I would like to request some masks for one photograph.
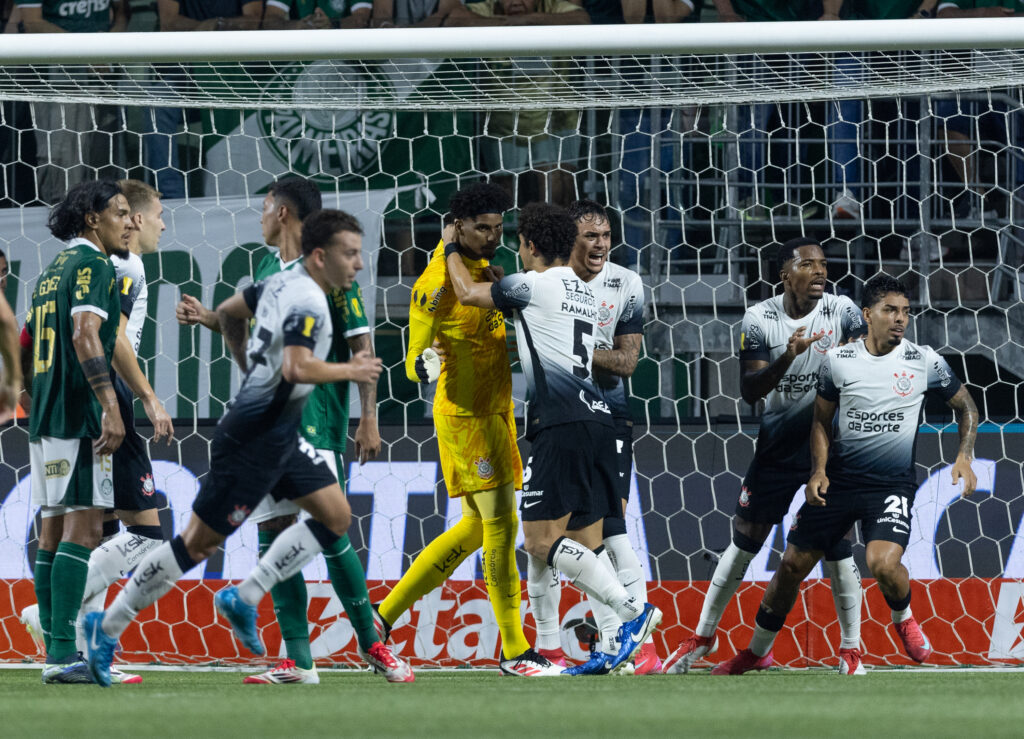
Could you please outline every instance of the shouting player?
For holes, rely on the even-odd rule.
[[[532,567],[552,566],[592,598],[612,610],[620,620],[618,653],[606,656],[604,673],[619,670],[639,649],[661,620],[660,610],[631,596],[617,579],[610,562],[593,551],[601,548],[602,520],[621,505],[615,490],[618,473],[613,420],[603,393],[591,378],[595,323],[598,315],[594,294],[568,264],[578,227],[565,211],[552,205],[530,204],[520,212],[519,254],[526,272],[505,277],[493,284],[473,281],[455,243],[444,246],[454,293],[461,304],[514,313],[517,341],[528,390],[527,439],[531,441],[531,455],[524,475],[521,505],[526,551],[541,562]]]
[[[100,686],[110,685],[109,667],[119,637],[139,612],[167,593],[183,574],[207,558],[241,525],[264,496],[292,500],[312,517],[289,527],[278,536],[248,578],[216,595],[217,608],[231,623],[242,643],[256,655],[264,653],[256,627],[256,605],[273,586],[295,575],[319,552],[333,548],[346,532],[352,516],[337,479],[319,453],[298,433],[303,409],[315,384],[344,381],[375,382],[381,371],[381,361],[362,351],[344,363],[327,362],[332,336],[327,294],[334,289],[348,290],[362,264],[361,228],[352,215],[325,209],[307,217],[302,236],[302,264],[251,285],[219,306],[217,313],[226,344],[245,375],[242,384],[217,427],[211,447],[211,466],[194,504],[192,517],[183,534],[155,549],[142,561],[108,611],[89,614],[85,621],[90,670]],[[247,325],[255,317],[251,334]]]
[[[665,662],[665,673],[688,672],[694,662],[717,649],[717,628],[726,607],[736,591],[752,559],[756,556],[774,526],[782,521],[800,487],[807,481],[810,468],[808,433],[813,410],[815,377],[828,349],[864,333],[860,312],[849,298],[826,293],[827,263],[819,243],[803,236],[783,243],[777,253],[777,265],[784,293],[750,307],[744,316],[740,340],[741,394],[747,403],[765,402],[755,453],[745,478],[734,514],[732,540],[717,564],[706,595],[696,632],[679,646]],[[863,674],[860,658],[860,617],[862,594],[859,573],[853,560],[851,541],[842,538],[824,551],[825,566],[831,585],[841,630],[840,669],[845,674]]]
[[[633,460],[632,422],[624,379],[630,377],[636,367],[643,338],[643,285],[638,274],[608,261],[611,244],[611,226],[605,209],[594,201],[580,200],[569,205],[568,212],[576,223],[577,233],[569,263],[578,277],[594,292],[597,306],[593,368],[594,379],[604,391],[614,421],[618,462],[617,490],[621,501],[603,521],[602,546],[595,551],[601,559],[607,557],[624,587],[641,603],[647,600],[646,581],[641,564],[626,535],[625,512],[631,484]],[[559,606],[561,579],[558,573],[535,558],[530,558],[528,585],[531,606],[537,626],[537,651],[552,661],[565,663],[560,643]],[[607,656],[618,653],[617,635],[620,624],[615,612],[590,598],[601,634],[601,649]],[[636,657],[636,675],[659,673],[661,666],[653,642],[649,639]],[[587,665],[579,666],[585,674],[604,671],[606,656],[595,653]]]
[[[466,558],[481,548],[485,584],[502,640],[502,672],[522,676],[556,675],[560,671],[532,650],[522,629],[520,578],[515,559],[515,542],[518,529],[515,492],[523,481],[511,392],[511,372],[507,354],[504,319],[497,309],[461,305],[454,296],[442,242],[412,289],[406,374],[411,380],[425,383],[438,382],[432,407],[442,469],[449,496],[461,500],[462,518],[425,547],[378,608],[384,634],[414,602],[443,583]],[[503,188],[483,182],[456,192],[449,203],[454,246],[475,278],[483,275],[501,242],[503,214],[512,204]]]
[[[412,676],[411,669],[378,640],[361,560],[345,534],[324,555],[330,579],[355,632],[361,657],[391,682],[405,682]],[[260,225],[265,243],[278,248],[278,254],[268,254],[259,264],[253,278],[258,281],[301,264],[303,219],[322,208],[321,192],[313,181],[290,175],[273,183],[264,199]],[[308,621],[308,596],[304,575],[297,573],[272,589],[271,594],[287,657],[263,673],[245,677],[244,684],[319,684],[310,648]],[[341,455],[346,449],[349,424],[349,382],[336,382],[315,386],[304,409],[300,433],[316,448],[344,487],[345,469]],[[354,353],[374,352],[360,288],[355,282],[346,290],[333,290],[327,295],[334,335],[328,361],[344,362]],[[293,524],[299,511],[294,502],[266,497],[254,510],[251,518],[257,525],[261,556],[266,553],[278,534]],[[376,382],[358,384],[361,412],[355,436],[356,450],[360,464],[376,457],[381,447],[376,411]],[[179,322],[188,325],[198,323],[219,332],[216,314],[204,308],[196,298],[184,294],[176,312]]]
[[[806,499],[789,534],[787,548],[757,612],[755,630],[749,647],[711,671],[716,675],[734,675],[764,668],[774,641],[799,593],[800,585],[822,555],[844,537],[853,524],[859,521],[866,548],[867,564],[891,610],[894,627],[909,657],[923,663],[933,650],[910,610],[911,590],[908,572],[901,559],[909,540],[913,505],[917,486],[914,454],[925,395],[934,395],[947,402],[956,414],[961,445],[951,471],[953,485],[963,482],[962,497],[972,496],[978,481],[971,467],[979,413],[970,395],[943,358],[930,347],[914,344],[903,337],[909,321],[909,302],[902,282],[881,273],[864,284],[862,307],[868,333],[864,339],[829,351],[819,371],[810,442],[813,467],[805,491]]]

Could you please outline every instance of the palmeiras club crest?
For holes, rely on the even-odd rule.
[[[914,389],[912,381],[915,376],[904,371],[900,373],[894,373],[895,381],[893,387],[894,392],[901,397],[905,397],[911,394]]]

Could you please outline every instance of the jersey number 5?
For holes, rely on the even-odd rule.
[[[573,374],[582,379],[586,379],[590,376],[587,368],[589,361],[588,352],[583,340],[583,336],[591,336],[593,331],[593,324],[579,319],[574,319],[574,328],[573,355],[579,358],[580,362],[579,366],[573,365]]]

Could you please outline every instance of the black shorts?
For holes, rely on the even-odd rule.
[[[633,428],[632,424],[617,419],[615,428],[618,475],[616,480],[618,496],[624,501],[628,500],[631,487],[633,463]],[[621,506],[617,509],[619,517],[623,516]]]
[[[212,529],[225,536],[229,536],[244,522],[264,497],[269,494],[276,500],[295,500],[339,482],[326,463],[309,442],[296,435],[288,445],[268,442],[239,444],[216,433],[211,446],[210,470],[203,482],[192,508],[198,517]]]
[[[118,510],[133,511],[149,510],[159,506],[155,494],[156,490],[146,441],[135,429],[135,420],[133,408],[134,394],[124,381],[119,377],[115,377],[113,383],[126,433],[121,446],[114,452],[112,460],[112,472],[114,488],[114,508]]]
[[[618,471],[614,428],[596,423],[573,422],[540,429],[533,439],[523,479],[523,489],[520,508],[522,521],[557,520],[571,513],[568,530],[583,528],[610,515],[621,504],[616,487]]]
[[[808,480],[810,473],[803,471],[796,472],[765,466],[755,458],[752,462],[744,479],[735,512],[738,517],[748,522],[777,524],[781,522],[789,510],[795,495]]]
[[[916,490],[900,486],[886,489],[865,489],[848,484],[838,484],[831,480],[824,507],[803,505],[788,535],[788,542],[801,549],[811,551],[828,551],[844,538],[852,526],[859,521],[865,545],[872,541],[878,540],[896,543],[905,550],[909,542],[913,506]]]

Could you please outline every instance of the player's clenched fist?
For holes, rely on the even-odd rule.
[[[441,367],[441,356],[432,348],[427,348],[423,352],[415,361],[415,370],[420,382],[426,384],[434,382],[438,379]]]
[[[179,324],[186,325],[194,325],[202,323],[202,317],[205,310],[199,300],[192,296],[184,293],[181,300],[176,306],[175,315]]]
[[[376,383],[382,371],[382,360],[378,357],[372,356],[369,351],[364,350],[359,352],[352,356],[348,363],[351,374],[351,380],[360,383]]]
[[[814,473],[806,485],[805,490],[805,496],[808,504],[814,506],[826,506],[825,498],[829,485],[829,481],[827,477],[824,473]]]

